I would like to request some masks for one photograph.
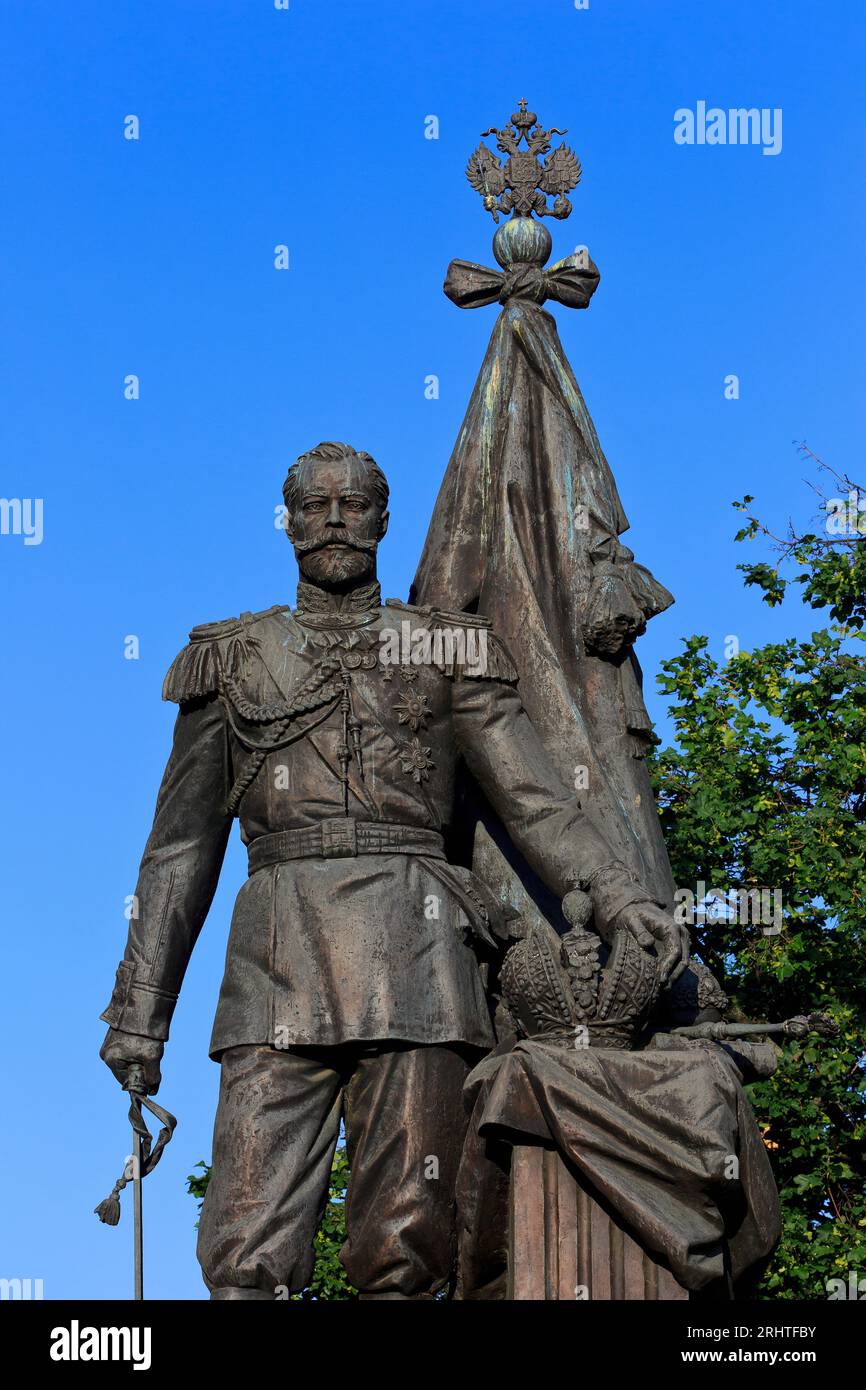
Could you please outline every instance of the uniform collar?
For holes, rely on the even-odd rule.
[[[298,584],[296,617],[315,626],[341,627],[354,625],[368,621],[381,607],[381,589],[378,580],[350,590],[343,594],[335,594],[301,579]]]

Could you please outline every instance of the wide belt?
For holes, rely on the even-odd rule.
[[[350,817],[338,817],[319,822],[309,827],[286,830],[258,837],[248,847],[250,875],[267,866],[300,858],[317,857],[328,859],[354,857],[361,854],[413,854],[445,859],[443,838],[438,832],[394,823],[358,821]]]

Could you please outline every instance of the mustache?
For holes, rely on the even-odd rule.
[[[350,537],[346,534],[334,535],[305,542],[295,542],[294,547],[296,556],[302,557],[331,546],[337,545],[349,549],[353,549],[368,554],[374,554],[378,546],[378,541],[370,541],[355,537]]]

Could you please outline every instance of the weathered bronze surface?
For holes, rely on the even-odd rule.
[[[528,1143],[515,1146],[510,1167],[508,1202],[508,1267],[505,1298],[520,1301],[684,1301],[690,1295],[665,1266],[654,1259],[631,1237],[623,1222],[612,1216],[556,1149]]]
[[[741,1082],[776,1066],[772,1045],[730,1046],[668,1034],[674,1025],[718,1028],[727,1001],[715,981],[697,962],[669,989],[654,959],[627,932],[592,921],[591,905],[574,893],[561,905],[522,857],[483,792],[469,776],[460,796],[460,835],[473,870],[520,918],[500,975],[499,1050],[472,1073],[466,1090],[473,1112],[460,1179],[460,1297],[526,1297],[544,1285],[547,1297],[569,1297],[571,1274],[538,1283],[554,1249],[582,1250],[582,1273],[606,1269],[585,1297],[625,1297],[608,1255],[612,1230],[640,1243],[651,1277],[642,1283],[632,1260],[629,1296],[729,1295],[758,1274],[780,1233],[774,1181]],[[612,475],[545,300],[586,309],[600,279],[585,247],[546,269],[553,239],[531,214],[566,217],[572,208],[565,195],[580,179],[580,163],[566,146],[549,153],[551,134],[521,102],[497,140],[505,165],[480,144],[466,172],[490,213],[515,212],[494,235],[493,252],[501,271],[457,259],[449,266],[444,293],[461,308],[502,305],[439,495],[411,597],[488,614],[514,654],[525,706],[562,780],[573,785],[618,857],[660,902],[672,902],[673,884],[644,758],[652,734],[632,645],[650,619],[674,600],[618,539],[628,525]],[[526,1145],[558,1151],[563,1167],[534,1166]],[[536,1220],[540,1209],[576,1224],[555,1234]]]
[[[175,736],[136,890],[139,907],[104,1020],[111,1026],[102,1053],[121,1079],[134,1062],[144,1067],[153,1090],[185,968],[212,899],[234,814],[250,856],[250,876],[237,898],[211,1046],[224,1071],[216,1128],[214,1180],[204,1203],[199,1249],[206,1280],[218,1298],[273,1297],[276,1288],[300,1289],[309,1276],[315,1216],[322,1206],[342,1106],[355,1165],[346,1261],[364,1296],[430,1297],[451,1273],[453,1231],[442,1241],[443,1211],[451,1212],[457,1146],[465,1124],[460,1093],[469,1064],[495,1041],[485,983],[502,914],[498,901],[471,871],[448,862],[444,837],[452,822],[455,768],[461,755],[523,855],[556,895],[586,889],[600,923],[626,922],[647,945],[656,937],[669,972],[682,965],[683,939],[670,918],[622,866],[569,789],[561,784],[521,703],[513,660],[485,618],[380,600],[375,568],[377,546],[387,527],[387,484],[372,459],[341,444],[323,444],[301,458],[286,482],[287,526],[301,570],[297,610],[281,607],[197,628],[165,678],[164,697],[180,704]],[[423,1160],[433,1154],[439,1165],[437,1201],[421,1201]]]
[[[546,925],[532,928],[508,951],[502,971],[504,1009],[499,1020],[504,1042],[472,1071],[465,1088],[472,1114],[458,1185],[461,1237],[459,1287],[463,1299],[502,1298],[509,1287],[535,1287],[530,1268],[550,1266],[552,1234],[533,1215],[546,1197],[575,1229],[559,1226],[562,1248],[580,1253],[580,1294],[566,1281],[550,1286],[549,1298],[623,1297],[616,1280],[587,1285],[587,1273],[606,1261],[592,1245],[596,1235],[607,1249],[612,1237],[596,1205],[645,1252],[651,1264],[674,1275],[674,1281],[650,1279],[645,1297],[678,1297],[683,1288],[701,1297],[730,1298],[754,1282],[779,1240],[780,1216],[773,1174],[742,1084],[773,1073],[778,1056],[772,1043],[749,1039],[748,1027],[721,1023],[728,1001],[708,971],[693,961],[672,987],[659,991],[653,984],[652,960],[616,929],[610,951],[580,926],[560,938]],[[528,1145],[556,1151],[565,1166],[533,1168],[524,1151]],[[533,1171],[538,1185],[529,1192],[524,1183]],[[638,1297],[635,1266],[631,1297]],[[526,1245],[535,1232],[532,1258]]]
[[[493,247],[501,272],[458,259],[449,264],[444,293],[462,309],[501,303],[500,313],[442,484],[411,593],[412,600],[486,613],[515,656],[525,705],[563,781],[578,790],[582,804],[591,808],[616,854],[661,901],[672,901],[673,885],[644,759],[652,734],[632,644],[650,619],[674,600],[618,539],[628,524],[613,477],[545,300],[585,309],[599,284],[599,271],[585,250],[544,269],[553,245],[547,229],[528,215],[516,214],[495,233]],[[497,820],[475,807],[474,867],[528,918],[564,927],[557,905],[500,835]],[[512,145],[534,115],[519,108],[512,117]],[[543,185],[547,176],[533,154],[521,154],[531,165],[524,176]],[[477,150],[467,173],[476,187]]]
[[[671,912],[672,884],[642,756],[651,735],[631,643],[672,598],[618,541],[626,517],[544,299],[585,308],[599,280],[591,260],[576,253],[545,271],[552,238],[531,214],[567,217],[581,166],[522,103],[496,139],[506,163],[480,145],[467,172],[497,222],[494,250],[501,272],[455,260],[445,290],[461,306],[504,305],[443,485],[409,604],[380,598],[375,555],[388,527],[388,484],[373,458],[344,444],[323,443],[300,457],[285,481],[286,527],[301,572],[296,609],[283,606],[197,627],[167,673],[163,693],[180,711],[136,890],[138,906],[104,1019],[110,1026],[100,1054],[123,1083],[135,1067],[153,1093],[184,973],[213,897],[234,817],[249,854],[249,876],[236,901],[210,1051],[223,1068],[210,1182],[197,1247],[211,1297],[228,1301],[276,1299],[307,1284],[340,1121],[344,1119],[352,1171],[343,1262],[364,1299],[431,1299],[456,1277],[457,1297],[530,1297],[532,1263],[547,1270],[553,1247],[573,1250],[566,1280],[545,1276],[543,1297],[566,1297],[573,1270],[595,1268],[594,1297],[662,1297],[732,1282],[758,1267],[776,1237],[775,1191],[740,1082],[775,1061],[772,1045],[671,1036],[669,1029],[719,1022],[726,1002],[716,982],[688,957],[688,934]],[[720,1165],[727,1152],[750,1155],[741,1179],[721,1188]],[[537,1211],[554,1209],[549,1183],[568,1231],[539,1230]],[[521,1173],[540,1175],[520,1207],[510,1154]]]

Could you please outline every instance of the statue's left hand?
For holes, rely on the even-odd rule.
[[[614,925],[628,930],[642,948],[651,949],[654,945],[660,958],[659,971],[662,985],[673,982],[684,970],[689,960],[690,946],[688,930],[684,925],[677,923],[672,912],[659,907],[653,903],[644,902],[631,904],[620,911],[614,920]]]

